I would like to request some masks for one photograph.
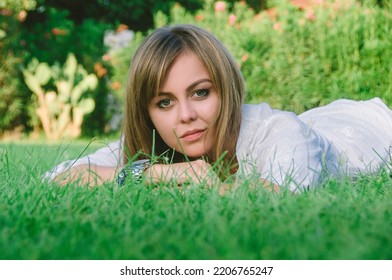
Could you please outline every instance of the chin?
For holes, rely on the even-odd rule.
[[[206,147],[205,143],[197,143],[200,145],[189,145],[188,147],[184,146],[183,147],[183,151],[180,146],[180,150],[176,150],[179,152],[185,155],[190,159],[198,159],[204,157],[208,157],[209,154],[212,149],[213,148],[208,149],[208,147]]]
[[[185,151],[185,155],[189,158],[192,159],[196,159],[200,158],[204,156],[206,156],[207,153],[203,150],[204,151]]]

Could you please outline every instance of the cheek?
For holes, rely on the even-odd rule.
[[[159,131],[158,132],[162,131],[162,129],[165,125],[165,122],[163,121],[163,117],[160,117],[160,115],[154,112],[153,112],[149,114],[150,116],[151,121],[155,129]]]
[[[204,109],[204,117],[205,115],[207,119],[206,120],[212,125],[213,123],[214,125],[217,120],[219,115],[220,109],[221,104],[220,103],[218,96],[214,96],[214,98],[209,102],[207,106],[204,106],[203,111]]]
[[[149,112],[149,113],[152,123],[156,130],[156,131],[164,141],[168,144],[173,139],[171,138],[175,138],[173,131],[173,125],[171,121],[170,122],[170,118],[171,117],[166,114],[160,114],[160,112],[152,111]]]

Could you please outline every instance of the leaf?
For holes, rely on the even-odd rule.
[[[77,66],[77,61],[74,55],[72,53],[68,55],[68,56],[64,66],[64,73],[65,75],[68,79],[73,81],[76,72]]]
[[[97,87],[98,83],[98,80],[95,74],[90,74],[87,76],[81,81],[76,85],[72,91],[71,96],[71,100],[72,104],[76,104],[83,94],[84,93],[89,90],[93,90]]]
[[[36,94],[38,94],[43,91],[36,77],[26,70],[23,70],[24,79],[26,84],[30,90]]]
[[[0,39],[2,39],[6,37],[6,32],[4,30],[0,29]]]
[[[89,74],[86,78],[86,80],[87,86],[89,90],[93,90],[97,87],[98,83],[98,79],[96,75],[94,74]]]
[[[78,106],[74,107],[80,109],[83,114],[87,114],[92,112],[94,110],[95,106],[95,101],[91,98],[88,98],[81,100],[78,105]]]
[[[61,110],[59,101],[58,100],[57,95],[54,91],[50,91],[45,94],[45,101],[46,105],[52,116],[55,116],[59,114]]]
[[[35,73],[35,77],[36,77],[40,85],[44,85],[48,83],[51,77],[51,70],[48,64],[46,63],[40,63],[37,68]]]
[[[70,98],[70,94],[71,90],[68,83],[64,80],[61,80],[56,82],[56,85],[58,93],[59,100],[64,103],[68,103]]]

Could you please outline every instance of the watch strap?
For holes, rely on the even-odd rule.
[[[119,186],[122,186],[125,182],[128,176],[131,175],[134,181],[135,182],[139,183],[142,179],[143,173],[149,166],[150,168],[150,160],[146,159],[142,159],[142,160],[135,161],[131,163],[125,165],[121,171],[119,173],[116,179],[116,183],[117,182]]]

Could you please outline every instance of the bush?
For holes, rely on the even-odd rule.
[[[262,1],[270,9],[257,13],[243,1],[217,2],[206,0],[201,10],[195,11],[197,0],[178,1],[192,8],[187,10],[178,4],[172,6],[170,13],[156,12],[154,18],[154,27],[177,23],[191,23],[212,31],[229,49],[240,66],[247,83],[247,103],[266,102],[275,108],[292,110],[298,113],[313,107],[322,105],[339,98],[366,99],[377,95],[392,105],[391,81],[392,49],[392,9],[390,1],[367,0],[349,1],[332,0],[312,1],[312,5],[299,7],[289,4],[295,1]],[[38,120],[31,114],[28,122],[24,119],[26,112],[34,112],[36,104],[23,84],[21,74],[17,69],[35,56],[42,62],[63,64],[68,54],[74,52],[77,59],[88,72],[95,72],[99,78],[99,85],[96,91],[89,93],[96,103],[96,109],[87,117],[83,127],[83,135],[94,135],[102,133],[112,114],[122,103],[129,63],[134,52],[146,34],[138,31],[130,46],[105,56],[106,50],[103,44],[104,31],[115,27],[115,12],[131,5],[129,1],[121,1],[107,5],[105,1],[97,0],[78,5],[75,1],[40,0],[37,10],[28,13],[27,19],[22,25],[18,19],[22,8],[17,3],[35,3],[35,1],[7,1],[7,5],[15,5],[13,9],[0,8],[5,17],[0,17],[0,37],[0,64],[0,113],[5,116],[0,122],[0,132],[21,123],[34,127]],[[154,11],[166,11],[173,1],[155,1]],[[97,17],[105,9],[111,11],[102,18]],[[132,10],[133,17],[137,17],[137,10]],[[251,1],[253,8],[257,1]],[[116,100],[111,99],[112,91]]]
[[[0,119],[0,133],[2,133],[5,129],[9,128],[11,124],[15,121],[20,114],[22,110],[22,101],[18,93],[17,89],[21,86],[18,78],[18,73],[16,67],[14,66],[18,64],[18,59],[14,57],[9,52],[7,58],[3,58],[3,53],[0,53],[0,86],[1,90],[0,95],[0,112],[2,117]]]
[[[268,100],[275,107],[301,112],[307,109],[324,104],[339,98],[366,99],[376,96],[381,96],[387,103],[392,104],[392,97],[389,82],[391,78],[389,69],[392,62],[391,49],[392,45],[390,12],[374,6],[361,6],[353,1],[346,1],[344,5],[339,1],[330,1],[322,5],[317,5],[303,10],[299,10],[292,7],[282,6],[277,9],[277,16],[273,18],[268,18],[264,12],[259,20],[260,30],[266,30],[252,35],[260,40],[259,45],[268,47],[268,51],[262,56],[257,57],[251,56],[255,61],[249,64],[249,70],[244,72],[247,77],[251,101],[259,101]]]
[[[97,21],[93,19],[88,18],[80,22],[75,22],[70,19],[70,12],[67,10],[62,10],[52,7],[47,7],[44,9],[38,9],[26,20],[23,30],[23,36],[27,54],[23,57],[26,65],[32,58],[36,58],[40,61],[50,64],[58,63],[63,64],[70,53],[74,53],[79,63],[83,65],[87,72],[95,72],[99,78],[99,86],[95,90],[88,93],[89,97],[94,98],[96,106],[94,112],[87,116],[83,126],[83,135],[93,135],[102,134],[106,123],[110,117],[107,113],[106,106],[109,92],[106,81],[110,71],[106,62],[102,60],[102,56],[106,51],[103,41],[105,30],[111,28],[112,24]],[[25,93],[26,99],[29,101],[30,125],[36,128],[38,124],[38,119],[34,117],[35,108],[37,107],[37,103],[33,96],[29,93]]]
[[[168,13],[173,4],[177,2],[186,7],[188,11],[193,11],[201,7],[203,1],[197,0],[122,0],[111,1],[103,0],[91,0],[87,1],[73,0],[62,1],[56,0],[41,0],[48,6],[70,11],[70,17],[75,23],[79,23],[88,18],[103,22],[118,23],[124,24],[128,26],[133,30],[144,31],[152,27],[153,23],[153,15],[158,11],[163,11],[164,13]]]
[[[19,65],[23,62],[21,58],[23,54],[19,44],[20,40],[20,32],[21,22],[25,19],[27,12],[35,7],[35,0],[4,0],[0,2],[0,116],[0,135],[6,130],[22,124],[23,112],[23,99],[21,93],[24,89],[21,75],[18,70]]]
[[[220,1],[218,5],[212,1],[207,1],[203,9],[193,15],[177,4],[173,6],[169,17],[160,12],[155,15],[155,28],[166,24],[189,23],[203,27],[211,31],[228,47],[240,66],[247,84],[247,103],[268,102],[272,107],[294,111],[298,113],[311,108],[322,105],[339,98],[366,99],[376,96],[383,98],[387,103],[392,104],[390,64],[392,66],[392,31],[391,10],[366,2],[361,5],[354,1],[322,1],[307,7],[298,8],[285,1],[272,9],[255,14],[242,0],[233,5]],[[121,91],[124,90],[125,73],[124,69],[128,67],[130,59],[143,35],[139,34],[139,39],[134,41],[128,48],[117,53],[113,59],[114,77],[121,85]]]
[[[85,70],[82,65],[78,64],[74,55],[70,54],[63,66],[56,64],[50,67],[47,63],[39,63],[38,59],[33,59],[23,71],[25,82],[30,90],[34,93],[38,104],[35,113],[39,118],[46,136],[50,140],[60,140],[63,136],[75,138],[81,135],[81,128],[85,115],[91,113],[95,107],[95,101],[91,98],[85,97],[85,93],[96,88],[98,80],[95,74],[88,74]]]

